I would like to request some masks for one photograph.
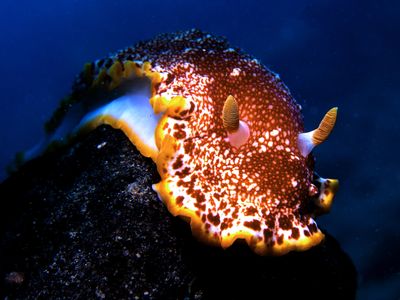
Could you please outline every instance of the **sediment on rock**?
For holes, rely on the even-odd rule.
[[[290,253],[281,257],[260,257],[251,252],[246,244],[238,242],[227,250],[211,247],[198,243],[191,235],[190,226],[182,220],[171,215],[152,189],[152,184],[159,180],[155,165],[151,160],[143,157],[122,133],[107,126],[101,126],[74,144],[47,154],[28,163],[0,185],[0,293],[2,298],[15,299],[70,299],[269,299],[275,294],[285,299],[295,296],[311,299],[354,299],[356,286],[356,271],[351,261],[333,237],[328,234],[322,244],[305,252]]]

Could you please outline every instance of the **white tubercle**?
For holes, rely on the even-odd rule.
[[[299,134],[298,139],[298,146],[301,153],[303,157],[307,157],[311,152],[316,145],[313,142],[313,138],[314,130],[309,132]]]
[[[250,131],[248,125],[244,122],[240,120],[239,123],[239,127],[237,131],[232,133],[228,133],[228,137],[227,139],[231,145],[232,146],[236,148],[239,148],[246,143],[250,135]]]
[[[298,146],[301,153],[303,157],[307,157],[314,147],[324,142],[328,137],[332,131],[336,122],[338,108],[334,107],[329,110],[325,115],[319,125],[316,129],[309,132],[301,133],[298,136]]]

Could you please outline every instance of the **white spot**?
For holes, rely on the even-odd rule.
[[[239,68],[234,68],[230,74],[230,76],[235,76],[233,77],[240,75],[241,69]]]
[[[232,171],[232,174],[238,177],[239,175],[239,171],[236,169]]]
[[[293,177],[291,182],[293,187],[295,187],[299,184],[298,183]]]
[[[258,185],[256,183],[252,183],[252,184],[248,186],[248,190],[250,191],[256,187]]]
[[[279,133],[280,132],[276,129],[275,129],[271,131],[270,134],[272,136],[277,136]]]
[[[273,142],[271,141],[269,141],[268,144],[269,147],[272,147],[273,146]]]
[[[224,52],[235,52],[235,49],[231,48],[227,48],[229,49],[224,50]]]
[[[101,149],[103,147],[108,143],[104,142],[100,143],[102,144],[97,145],[97,149]]]

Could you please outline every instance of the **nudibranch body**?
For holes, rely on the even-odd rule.
[[[207,243],[227,248],[237,239],[244,239],[253,251],[261,255],[281,255],[293,250],[305,250],[319,243],[324,237],[314,221],[315,215],[329,211],[332,200],[338,184],[336,180],[321,178],[314,173],[314,160],[310,150],[329,136],[336,118],[336,109],[330,110],[317,129],[305,134],[301,110],[280,78],[254,59],[238,50],[230,48],[226,41],[197,30],[178,33],[161,35],[154,39],[123,50],[107,58],[86,65],[76,82],[72,92],[47,124],[48,139],[34,151],[40,151],[50,143],[66,135],[89,130],[101,124],[108,124],[123,131],[143,155],[152,158],[156,164],[161,180],[154,188],[171,213],[189,221],[194,235]]]

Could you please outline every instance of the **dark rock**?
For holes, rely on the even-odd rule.
[[[356,288],[356,271],[350,259],[342,250],[334,238],[327,234],[324,242],[308,251],[292,253],[281,257],[261,257],[252,253],[245,244],[238,242],[227,250],[209,247],[194,240],[188,224],[178,218],[171,216],[150,186],[159,180],[155,165],[150,159],[143,158],[120,131],[103,125],[77,143],[67,148],[57,150],[27,164],[0,185],[0,293],[2,298],[13,299],[238,299],[270,299],[279,294],[279,299],[295,298],[322,299],[354,299]]]

